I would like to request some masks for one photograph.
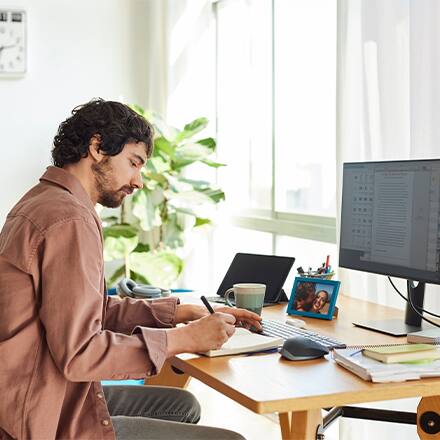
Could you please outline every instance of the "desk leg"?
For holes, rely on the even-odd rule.
[[[279,418],[282,437],[283,440],[316,440],[316,432],[318,427],[322,422],[321,409],[312,409],[314,410],[291,412],[293,413],[279,413]]]
[[[440,440],[440,396],[422,397],[417,409],[417,430],[420,440]]]
[[[145,385],[168,386],[182,388],[186,388],[190,380],[190,376],[187,374],[182,372],[178,373],[172,367],[170,360],[166,360],[159,374],[158,375],[145,380]]]

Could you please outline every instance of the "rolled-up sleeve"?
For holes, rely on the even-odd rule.
[[[105,299],[101,290],[102,262],[101,239],[96,225],[83,218],[78,218],[59,223],[45,231],[39,247],[41,254],[42,290],[40,318],[45,330],[46,340],[54,362],[67,379],[71,381],[96,381],[104,379],[121,379],[142,378],[158,372],[166,358],[167,344],[166,330],[162,328],[143,329],[127,334],[105,329],[103,323],[105,308]],[[166,312],[157,322],[166,324],[167,317],[172,320],[173,308],[170,301],[168,316]],[[154,316],[155,308],[150,306],[150,317]]]
[[[171,327],[174,325],[174,321],[178,299],[174,297],[162,298],[149,301],[150,300],[135,299],[126,297],[122,299],[115,297],[108,296],[106,302],[106,313],[104,325],[106,329],[128,334],[132,333],[135,327],[139,326],[163,328]]]

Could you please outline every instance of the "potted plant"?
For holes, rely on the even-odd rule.
[[[108,285],[112,286],[122,277],[129,277],[137,282],[169,288],[183,270],[182,250],[185,243],[185,234],[188,230],[211,224],[211,219],[203,212],[206,205],[214,205],[225,199],[224,192],[207,181],[185,178],[185,168],[197,162],[216,168],[224,165],[211,159],[216,147],[216,141],[211,137],[196,139],[197,135],[209,124],[207,118],[199,118],[189,123],[181,130],[168,126],[158,114],[146,111],[136,104],[130,107],[150,122],[155,127],[154,150],[152,156],[147,162],[142,171],[144,187],[122,203],[118,217],[102,215],[104,240],[104,258],[106,262],[116,260],[121,262],[108,279]]]

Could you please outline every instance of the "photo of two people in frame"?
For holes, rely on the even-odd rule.
[[[317,314],[326,314],[328,313],[334,286],[312,282],[299,282],[296,289],[293,305],[293,310],[301,312],[307,312]]]

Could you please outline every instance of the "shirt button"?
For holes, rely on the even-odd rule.
[[[108,426],[110,422],[108,421],[110,420],[105,419],[101,421],[102,425],[107,426]]]
[[[104,393],[98,392],[97,395],[98,398],[101,399],[104,397],[103,394]]]

